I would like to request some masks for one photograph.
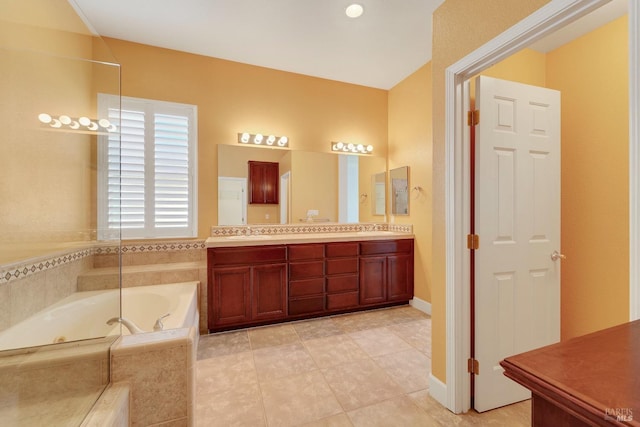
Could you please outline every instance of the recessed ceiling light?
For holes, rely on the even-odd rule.
[[[355,3],[348,6],[345,11],[346,15],[351,18],[356,18],[360,17],[363,13],[364,9],[362,5]]]

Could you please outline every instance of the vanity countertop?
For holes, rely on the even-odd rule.
[[[355,231],[353,232],[308,233],[274,234],[260,234],[220,236],[212,237],[207,238],[205,242],[206,247],[228,247],[289,244],[308,243],[323,243],[336,242],[359,241],[408,239],[414,239],[413,233],[391,231]]]

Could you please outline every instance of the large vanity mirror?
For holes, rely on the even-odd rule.
[[[390,169],[390,183],[391,211],[392,215],[409,215],[409,199],[408,195],[409,181],[409,170],[408,166]]]
[[[333,153],[220,144],[218,148],[218,225],[271,224],[293,224],[303,222],[325,222],[329,223],[348,222],[379,222],[384,214],[384,200],[377,210],[372,205],[378,203],[377,192],[386,193],[384,174],[382,182],[376,186],[374,178],[386,169],[386,158],[377,156],[342,155]],[[260,204],[248,203],[248,161],[256,161],[278,163],[278,187],[279,195],[277,203]]]

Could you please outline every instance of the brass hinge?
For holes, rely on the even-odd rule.
[[[469,249],[478,250],[479,248],[479,236],[475,234],[468,234],[467,237],[467,248]]]
[[[468,126],[474,126],[479,124],[479,110],[470,110],[472,111],[468,111],[468,118],[467,122]]]
[[[476,359],[470,358],[468,360],[468,373],[474,374],[477,375],[479,374],[479,363]]]

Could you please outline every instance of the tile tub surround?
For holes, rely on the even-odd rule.
[[[92,267],[92,257],[89,251],[83,250],[62,255],[56,255],[49,258],[34,260],[19,264],[0,266],[0,319],[0,331],[16,324],[77,291],[77,277]]]
[[[0,419],[3,425],[37,426],[50,425],[79,425],[95,403],[109,381],[109,362],[108,351],[114,339],[99,339],[24,350],[4,351],[0,360]]]
[[[130,400],[129,385],[126,383],[118,383],[116,384],[110,384],[95,404],[91,411],[84,420],[80,427],[130,427]]]
[[[190,426],[194,425],[195,394],[195,366],[198,341],[197,327],[192,327],[120,337],[111,349],[111,382],[116,383],[128,383],[130,391],[130,410],[131,426],[173,425]]]
[[[482,414],[472,412],[462,415],[454,415],[428,395],[431,346],[431,320],[429,316],[409,306],[396,307],[202,336],[198,350],[196,386],[196,426],[210,427],[236,425],[259,426],[399,426],[434,427],[492,425],[529,426],[530,404],[526,402]]]

